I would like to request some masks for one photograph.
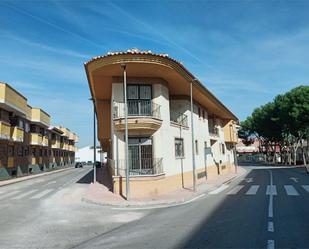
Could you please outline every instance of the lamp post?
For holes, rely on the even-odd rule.
[[[193,191],[196,191],[196,183],[195,160],[194,140],[194,131],[193,114],[193,88],[192,90],[193,81],[197,81],[196,80],[195,78],[194,80],[190,81],[190,97],[191,115],[191,130],[192,148],[192,162],[193,172],[192,170],[193,178]]]
[[[125,158],[126,176],[126,200],[129,200],[130,195],[129,176],[130,178],[129,172],[128,153],[128,131],[127,112],[127,91],[126,72],[126,64],[121,64],[121,67],[123,71],[123,76],[124,100],[124,107],[125,125]]]
[[[91,100],[93,103],[93,147],[94,151],[93,158],[93,183],[96,183],[96,118],[95,103],[95,99],[93,98],[88,99]]]

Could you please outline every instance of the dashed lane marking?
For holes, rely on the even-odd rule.
[[[226,185],[224,184],[222,185],[218,188],[208,193],[211,195],[217,194],[223,191],[229,187],[229,185]]]
[[[36,189],[34,190],[33,190],[23,193],[12,198],[10,199],[16,200],[21,199],[32,194],[34,194],[32,193],[39,191]]]
[[[296,190],[292,185],[284,185],[284,187],[286,191],[287,195],[292,196],[298,196],[299,194]]]
[[[227,193],[227,195],[235,195],[245,186],[243,185],[239,185],[235,186],[232,190]]]
[[[266,195],[274,195],[272,196],[277,195],[277,189],[275,185],[269,185],[267,186]]]
[[[31,199],[39,199],[43,197],[55,189],[47,189],[31,197]]]
[[[15,194],[19,193],[20,191],[21,190],[16,190],[8,193],[6,193],[2,195],[0,195],[0,199],[2,199],[13,196]]]
[[[257,192],[259,188],[259,185],[252,185],[246,193],[246,195],[255,195]]]

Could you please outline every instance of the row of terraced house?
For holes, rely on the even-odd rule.
[[[0,82],[0,180],[7,179],[17,176],[21,176],[48,170],[73,164],[75,159],[75,153],[77,149],[75,144],[78,140],[77,135],[68,129],[61,126],[51,126],[51,119],[50,115],[40,108],[31,107],[28,103],[25,97],[6,83]]]

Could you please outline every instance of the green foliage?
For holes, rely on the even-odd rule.
[[[274,100],[254,110],[251,116],[241,123],[240,137],[245,141],[249,141],[253,135],[262,139],[266,142],[281,143],[289,142],[288,140],[294,141],[309,136],[309,86],[299,86],[284,94],[276,96]]]

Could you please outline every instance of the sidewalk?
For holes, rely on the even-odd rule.
[[[60,172],[71,169],[75,168],[73,166],[69,166],[64,168],[52,170],[47,172],[34,174],[32,175],[24,176],[16,178],[5,180],[0,181],[0,187],[16,183],[28,180],[39,177],[55,173]]]
[[[231,181],[237,177],[244,175],[247,171],[241,167],[238,167],[238,173],[230,173],[218,176],[215,179],[211,179],[197,185],[197,191],[193,192],[192,190],[184,189],[180,189],[176,191],[156,197],[148,198],[131,198],[128,202],[120,196],[112,193],[109,189],[110,188],[99,183],[91,184],[83,198],[83,201],[96,204],[105,206],[126,207],[144,207],[164,205],[169,205],[178,204],[191,201],[200,197],[206,193],[211,191]],[[107,173],[104,168],[102,174]]]

